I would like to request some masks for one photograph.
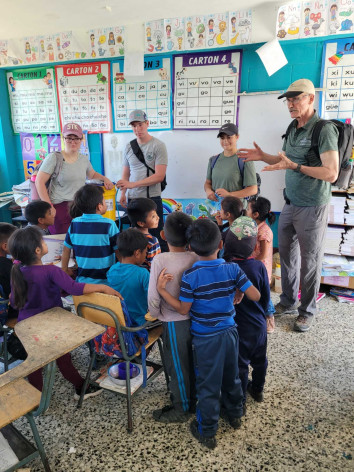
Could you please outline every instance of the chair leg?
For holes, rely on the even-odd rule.
[[[169,381],[169,380],[165,364],[165,361],[163,352],[163,348],[162,343],[160,338],[158,338],[157,342],[163,367],[166,383],[167,389],[168,391]]]
[[[128,425],[128,432],[131,433],[133,429],[132,412],[132,401],[131,394],[130,373],[130,361],[126,361],[126,380],[127,400],[127,405]]]
[[[33,416],[29,412],[26,416],[30,424],[35,442],[39,453],[46,472],[51,472],[51,468],[50,468],[48,459],[47,457],[37,429]]]
[[[78,402],[77,408],[81,408],[82,407],[83,399],[84,396],[89,382],[90,380],[92,369],[96,358],[96,354],[95,350],[92,350],[91,352],[91,356],[89,365],[85,380],[81,390],[80,398]]]
[[[4,354],[4,372],[7,372],[8,370],[8,357],[7,340],[7,336],[8,334],[6,330],[3,330],[3,336]]]

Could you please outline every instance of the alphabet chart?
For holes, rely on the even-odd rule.
[[[96,62],[92,63],[72,64],[55,67],[59,102],[60,119],[62,128],[67,122],[74,122],[80,125],[82,129],[94,133],[110,132],[111,128],[110,85],[110,66],[108,62]]]
[[[324,44],[324,50],[322,62],[321,87],[326,90],[321,93],[320,106],[320,114],[322,118],[329,119],[337,119],[354,121],[354,37],[341,39],[335,41],[329,41]]]
[[[171,129],[171,65],[170,58],[160,56],[152,58],[145,58],[144,65],[144,76],[138,77],[124,77],[124,64],[121,60],[112,64],[112,72],[114,120],[114,131],[124,131],[131,130],[129,123],[129,114],[136,109],[141,109],[145,111],[148,117],[150,130],[160,130]]]
[[[59,132],[58,110],[54,84],[54,69],[42,67],[38,68],[15,70],[7,72],[7,83],[10,100],[12,120],[14,133],[27,132],[54,133]]]
[[[238,117],[238,97],[240,77],[241,53],[240,49],[231,51],[196,53],[174,56],[174,129],[219,129],[224,123],[237,123]]]

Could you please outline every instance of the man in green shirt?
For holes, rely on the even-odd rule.
[[[286,187],[284,196],[286,202],[280,215],[278,230],[279,250],[281,261],[282,291],[280,302],[276,306],[276,314],[298,313],[294,326],[295,330],[303,332],[309,330],[316,311],[316,300],[320,283],[323,245],[327,224],[328,208],[331,192],[331,185],[338,177],[338,132],[334,124],[328,123],[323,127],[319,137],[319,157],[313,152],[309,153],[313,128],[320,118],[314,109],[315,91],[313,83],[307,79],[299,79],[291,84],[285,93],[277,98],[285,98],[291,118],[296,121],[283,145],[283,150],[276,155],[267,154],[255,143],[255,149],[240,149],[238,155],[246,161],[263,161],[269,164],[263,171],[285,170]],[[298,307],[297,298],[300,283],[301,285],[301,301]]]

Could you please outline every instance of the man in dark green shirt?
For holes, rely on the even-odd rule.
[[[280,301],[276,306],[276,314],[298,313],[294,326],[295,330],[303,332],[309,330],[316,311],[316,300],[320,282],[324,238],[327,225],[328,207],[331,191],[331,185],[338,177],[338,131],[333,123],[327,123],[322,129],[319,139],[319,157],[307,155],[311,145],[311,139],[314,126],[320,118],[314,109],[315,91],[313,83],[307,79],[299,79],[291,84],[285,93],[277,98],[285,98],[291,118],[296,121],[283,145],[283,151],[275,155],[267,154],[255,143],[255,149],[239,149],[239,156],[246,161],[263,161],[269,164],[263,171],[286,170],[285,179],[286,183],[285,196],[286,202],[279,218],[278,237],[281,262],[282,290]],[[300,283],[301,285],[301,301],[298,307],[297,298]]]

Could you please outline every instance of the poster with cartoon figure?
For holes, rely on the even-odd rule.
[[[327,0],[320,2],[317,0],[311,1],[306,1],[302,3],[302,16],[301,37],[305,38],[309,37],[324,36],[326,35],[328,19],[328,5]]]
[[[276,35],[279,40],[285,40],[298,39],[300,38],[301,20],[301,16],[302,2],[294,2],[280,7],[277,12]]]
[[[206,43],[205,47],[208,48],[224,47],[228,45],[228,13],[217,13],[215,14],[211,14],[206,16]]]
[[[160,130],[171,129],[171,59],[163,56],[151,58],[147,56],[144,61],[144,77],[124,77],[124,61],[122,60],[112,63],[113,104],[114,130],[115,132],[131,130],[128,119],[131,112],[136,109],[141,109],[145,111],[148,117],[150,130]]]
[[[54,68],[39,67],[41,68],[21,69],[17,69],[7,72],[7,82],[10,101],[13,128],[15,133],[25,132],[50,133],[55,133],[59,131],[58,109],[54,83]]]
[[[111,128],[110,74],[110,64],[107,62],[93,62],[91,63],[80,63],[56,66],[55,70],[56,76],[61,128],[67,123],[72,122],[78,123],[83,129],[91,133],[98,133],[109,132]]]
[[[7,60],[8,52],[8,40],[0,40],[0,66],[3,66],[8,64],[8,58]]]
[[[156,53],[160,53],[165,50],[164,39],[165,35],[164,34],[164,19],[152,21],[145,23],[145,53],[149,54]]]
[[[164,20],[165,47],[167,52],[172,51],[181,51],[185,49],[185,30],[184,18],[170,18]]]
[[[22,37],[21,41],[23,45],[22,50],[22,54],[24,58],[24,62],[29,64],[34,63],[39,63],[38,50],[39,45],[38,36],[28,36],[23,38]]]
[[[59,62],[73,60],[83,59],[87,58],[87,54],[78,44],[74,36],[72,31],[68,31],[49,35],[37,36],[37,54],[38,62]],[[25,43],[25,49],[27,47]]]
[[[114,27],[108,27],[102,28],[92,29],[88,31],[88,45],[87,49],[91,58],[114,57],[124,56],[124,26],[116,26]]]
[[[251,9],[247,10],[242,10],[229,12],[229,45],[232,46],[242,44],[247,44],[251,43],[252,39],[252,10]]]
[[[347,34],[353,32],[354,14],[354,0],[333,0],[335,1],[328,0],[328,23],[327,34],[331,35],[340,34]]]
[[[191,16],[185,18],[185,38],[184,49],[186,50],[205,49],[205,28],[206,30],[205,21],[205,16]]]

